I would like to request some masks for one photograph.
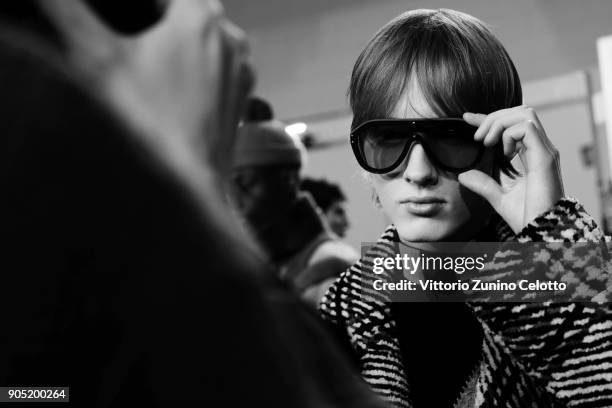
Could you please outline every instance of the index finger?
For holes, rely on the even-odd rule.
[[[465,112],[463,115],[463,119],[469,124],[473,126],[479,127],[486,118],[487,115],[482,114],[478,113]]]
[[[475,140],[479,140],[483,139],[489,132],[490,128],[497,118],[504,115],[508,114],[508,112],[516,110],[522,107],[520,106],[516,107],[498,110],[487,115],[483,115],[486,117],[481,122],[478,129],[475,134]]]

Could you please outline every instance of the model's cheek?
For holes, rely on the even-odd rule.
[[[376,183],[375,186],[375,190],[376,198],[381,207],[383,211],[388,217],[392,217],[393,213],[397,211],[396,204],[393,198],[393,194],[394,190],[392,183]]]

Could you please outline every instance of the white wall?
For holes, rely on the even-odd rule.
[[[612,32],[612,0],[355,0],[224,0],[227,14],[250,35],[254,60],[258,73],[258,92],[274,104],[279,118],[295,118],[346,109],[346,90],[351,69],[357,55],[376,30],[390,19],[408,9],[445,7],[457,9],[475,15],[490,24],[513,58],[524,81],[548,77],[597,65],[596,38]]]

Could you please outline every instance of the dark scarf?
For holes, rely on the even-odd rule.
[[[429,302],[425,303],[415,302],[390,303],[391,310],[397,325],[399,342],[410,391],[410,395],[413,407],[453,407],[463,390],[478,368],[481,359],[483,336],[482,326],[465,302]],[[473,240],[483,242],[492,242],[505,241],[514,234],[502,219],[496,216]],[[399,243],[399,238],[395,229],[393,241]]]

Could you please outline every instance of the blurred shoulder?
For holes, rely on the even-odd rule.
[[[359,258],[359,253],[351,246],[345,242],[337,239],[333,239],[324,242],[314,251],[309,261],[310,265],[332,258],[336,258],[344,262],[349,266],[355,263]]]

